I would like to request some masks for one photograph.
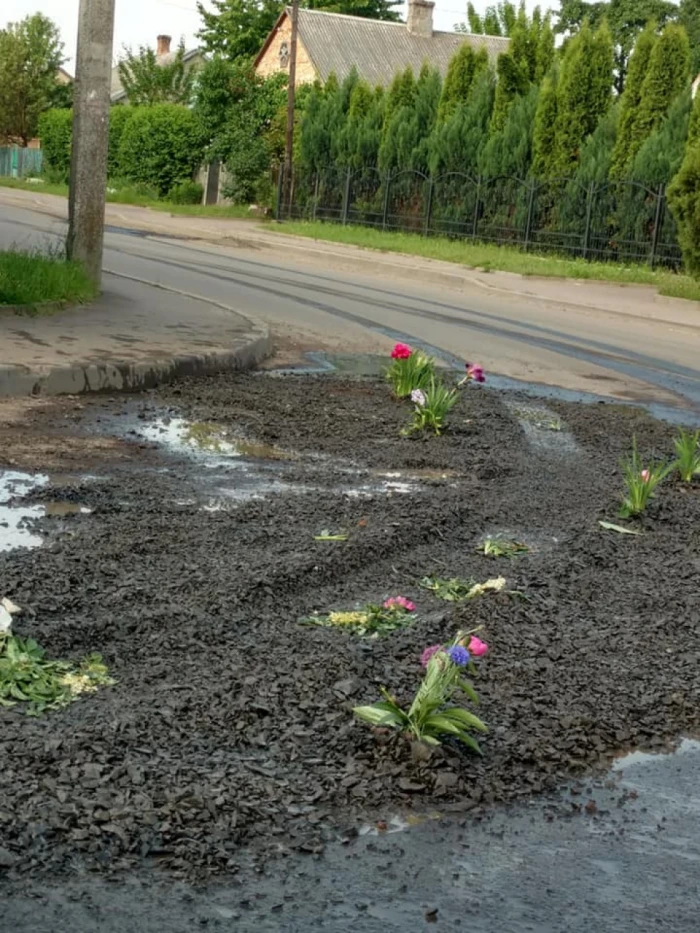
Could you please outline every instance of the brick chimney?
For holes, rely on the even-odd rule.
[[[168,55],[170,52],[172,37],[168,35],[157,35],[157,49],[156,53],[158,58]]]
[[[407,24],[407,29],[410,34],[425,38],[432,38],[433,30],[433,12],[435,4],[432,0],[408,0]]]

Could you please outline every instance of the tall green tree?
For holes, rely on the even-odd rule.
[[[686,30],[689,39],[691,54],[691,72],[694,76],[700,73],[700,0],[681,0],[679,11],[679,22]]]
[[[537,109],[538,89],[533,84],[525,95],[518,96],[513,103],[502,130],[496,133],[492,133],[487,144],[482,151],[479,162],[479,168],[482,175],[491,178],[499,176],[511,176],[524,180],[530,172],[532,160],[532,148],[535,114]]]
[[[634,156],[635,144],[635,126],[642,97],[642,92],[654,46],[657,40],[655,26],[651,23],[639,36],[629,63],[628,75],[624,91],[621,98],[620,119],[615,148],[612,156],[611,175],[614,179],[620,179],[624,177]]]
[[[197,35],[206,51],[219,54],[233,61],[254,58],[260,50],[267,36],[286,7],[286,0],[212,0],[208,6],[198,1],[197,8],[203,24]],[[374,19],[397,21],[401,18],[395,8],[401,0],[308,0],[300,5],[304,7]]]
[[[696,95],[692,102],[691,113],[690,112],[688,135],[688,144],[697,142],[700,143],[700,93],[696,93]]]
[[[678,95],[672,103],[667,114],[655,130],[642,145],[633,161],[629,174],[631,178],[651,186],[669,183],[679,170],[684,156],[688,135],[689,121],[692,105],[690,91],[686,89]]]
[[[595,29],[605,20],[610,28],[615,50],[615,86],[618,93],[622,93],[625,84],[629,59],[639,34],[650,22],[654,22],[660,27],[677,19],[679,12],[678,6],[669,0],[598,0],[598,2],[586,2],[586,0],[561,0],[560,9],[557,14],[556,32],[567,37],[575,35],[586,21]]]
[[[633,126],[630,153],[630,161],[634,158],[644,142],[657,128],[665,116],[672,102],[688,83],[690,54],[687,34],[682,26],[675,24],[668,24],[652,49],[646,74],[642,87],[640,100]]]
[[[464,26],[463,31],[469,31],[475,34],[482,34],[503,37],[509,37],[516,22],[518,10],[515,3],[508,0],[486,7],[484,14],[479,14],[470,0],[467,5],[467,15],[469,30]]]
[[[459,105],[467,102],[474,84],[489,67],[488,53],[484,47],[477,52],[466,42],[453,57],[450,62],[443,86],[438,113],[438,121],[443,122],[447,120]]]
[[[461,172],[475,177],[478,172],[478,157],[488,140],[489,129],[495,89],[495,76],[490,70],[481,74],[477,79],[468,100],[459,102],[445,121],[437,124],[429,141],[429,166],[432,173],[438,175],[450,172]]]
[[[401,107],[388,118],[388,124],[379,151],[379,168],[383,171],[394,171],[398,169],[426,170],[429,162],[429,140],[436,123],[442,87],[441,77],[438,71],[425,65],[422,69],[415,86],[415,95],[412,103]]]
[[[691,275],[700,278],[700,143],[694,142],[687,146],[681,167],[668,189],[668,204],[677,224],[679,242],[682,249],[686,269]]]
[[[136,53],[128,48],[124,57],[118,64],[119,76],[129,104],[136,106],[146,106],[161,103],[189,104],[192,98],[194,74],[184,63],[185,47],[183,40],[171,60],[167,62],[159,61],[153,49],[141,46]]]
[[[56,90],[57,72],[63,60],[63,47],[58,29],[53,22],[40,12],[15,23],[10,23],[0,31],[0,138],[17,139],[24,145],[36,135],[40,114],[51,107]]]
[[[553,164],[555,175],[570,176],[576,168],[584,141],[595,129],[601,117],[608,111],[612,98],[613,48],[610,33],[605,23],[594,33],[585,22],[579,33],[570,40],[564,54],[557,91],[556,149]]]
[[[532,173],[536,179],[544,179],[552,176],[556,151],[557,107],[556,74],[553,70],[544,79],[541,86],[534,120],[533,137],[533,150]]]

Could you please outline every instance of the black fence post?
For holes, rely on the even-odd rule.
[[[389,199],[391,179],[391,175],[388,171],[385,176],[384,187],[384,192],[382,212],[382,231],[385,231],[387,226],[388,216]]]
[[[661,228],[666,197],[665,192],[665,186],[662,182],[657,190],[656,203],[656,207],[651,249],[649,260],[650,267],[653,271],[655,267],[661,233]]]
[[[280,164],[278,171],[277,188],[275,211],[275,220],[279,222],[282,220],[282,201],[284,185],[284,165]]]
[[[587,259],[590,248],[592,212],[595,188],[595,182],[590,182],[588,189],[586,207],[586,212],[585,227],[582,251],[583,258]]]
[[[428,181],[428,190],[426,207],[424,221],[423,235],[427,237],[429,233],[432,214],[434,182],[432,176]]]
[[[477,239],[478,227],[480,208],[481,188],[482,179],[480,174],[477,177],[475,202],[472,229],[472,238]]]
[[[530,189],[529,193],[527,217],[525,231],[524,242],[523,246],[525,251],[528,251],[531,237],[535,195],[536,189],[536,184],[533,179],[530,183]]]
[[[352,172],[351,168],[348,167],[346,175],[343,198],[342,211],[342,224],[347,226],[349,211],[350,191]]]
[[[316,221],[317,217],[318,198],[319,194],[320,180],[318,170],[315,175],[315,177],[312,217],[313,221]]]

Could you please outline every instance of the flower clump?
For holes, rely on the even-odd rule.
[[[344,627],[355,634],[376,637],[406,626],[413,620],[411,614],[415,612],[417,606],[405,596],[401,595],[387,598],[381,605],[369,604],[359,610],[345,611],[334,611],[324,615],[316,614],[301,620],[303,624],[327,627]]]

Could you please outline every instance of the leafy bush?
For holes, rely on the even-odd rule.
[[[118,177],[121,174],[119,162],[119,152],[124,129],[134,112],[133,108],[122,105],[115,105],[110,109],[109,124],[108,169],[108,178]]]
[[[172,188],[168,195],[168,200],[175,204],[192,205],[197,205],[202,203],[204,190],[202,185],[193,181],[186,181],[180,183]]]
[[[72,126],[73,112],[69,109],[54,109],[44,112],[41,116],[39,122],[39,134],[45,168],[51,171],[54,178],[64,182],[68,180],[70,173],[72,138]]]
[[[151,185],[157,190],[160,196],[165,196],[179,183],[191,180],[194,171],[202,162],[205,144],[205,137],[200,123],[194,114],[185,106],[173,104],[161,104],[135,109],[123,129],[118,156],[121,173],[129,179]]]

